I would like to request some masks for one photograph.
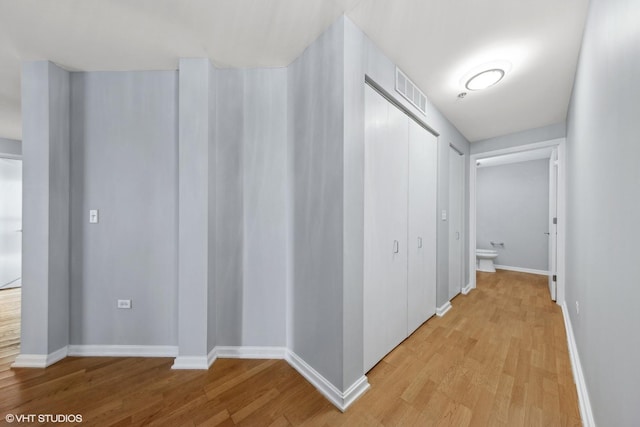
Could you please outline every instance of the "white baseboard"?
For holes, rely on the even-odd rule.
[[[68,356],[91,357],[175,357],[178,353],[178,346],[143,345],[68,345]]]
[[[467,295],[473,288],[471,283],[468,283],[466,286],[461,289],[461,293],[464,295]]]
[[[577,390],[579,402],[579,407],[583,425],[585,427],[595,427],[595,422],[586,384],[584,377],[583,372],[571,323],[566,302],[562,302],[561,306],[563,315],[567,338],[570,359],[574,378]]]
[[[287,349],[284,347],[268,347],[246,346],[217,346],[215,349],[218,358],[230,358],[253,359],[286,359]]]
[[[511,271],[527,273],[548,276],[550,271],[525,268],[509,266],[499,265],[494,265],[495,268],[498,269]]]
[[[178,370],[208,370],[210,365],[208,356],[179,356],[175,358],[175,359],[171,369]],[[213,360],[215,362],[215,356]]]
[[[436,315],[439,317],[443,317],[452,307],[450,301],[448,301],[441,306],[436,308]]]
[[[207,368],[208,370],[218,357],[217,352],[217,347],[214,347],[214,348],[210,350],[207,356]]]
[[[286,355],[286,361],[295,369],[323,395],[342,412],[343,412],[370,387],[367,379],[364,375],[360,378],[344,392],[339,391],[338,389],[319,373],[296,354],[289,350]]]
[[[49,354],[19,354],[14,362],[11,366],[13,368],[45,368],[65,358],[68,354],[68,347],[65,346]]]

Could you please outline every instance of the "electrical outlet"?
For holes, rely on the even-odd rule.
[[[130,299],[126,299],[120,300],[120,298],[117,302],[117,308],[122,309],[131,309],[131,301]]]
[[[579,306],[579,302],[577,301],[576,301],[576,313],[579,314],[579,308],[580,310]]]

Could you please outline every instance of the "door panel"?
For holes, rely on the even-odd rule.
[[[436,224],[437,160],[437,138],[414,121],[409,119],[409,177],[408,224],[408,324],[407,336],[410,334],[435,313],[436,303]]]
[[[464,156],[460,154],[450,146],[449,151],[449,288],[448,299],[450,300],[461,292],[463,285],[463,241],[462,237],[463,217],[463,188],[464,166]]]
[[[368,86],[365,86],[365,145],[364,244],[364,363],[366,372],[407,336],[407,232],[408,118]]]

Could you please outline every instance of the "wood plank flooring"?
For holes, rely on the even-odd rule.
[[[577,396],[570,365],[561,310],[549,298],[545,277],[499,270],[496,274],[478,273],[478,289],[452,300],[453,309],[442,318],[433,317],[368,373],[372,388],[342,415],[284,361],[218,359],[209,371],[172,371],[170,358],[68,358],[46,369],[9,369],[18,349],[17,343],[20,289],[0,292],[0,424],[6,414],[81,414],[84,425],[253,426],[549,426],[580,426]]]

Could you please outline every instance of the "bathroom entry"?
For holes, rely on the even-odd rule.
[[[562,301],[563,295],[561,278],[558,273],[562,265],[562,255],[559,242],[562,238],[561,225],[563,208],[561,187],[563,182],[560,157],[563,149],[563,139],[549,141],[473,155],[471,159],[470,188],[470,255],[476,255],[479,249],[493,249],[499,257],[495,259],[495,268],[526,272],[548,276],[550,299]],[[501,234],[503,226],[489,230],[485,220],[493,216],[487,216],[487,211],[508,214],[503,220],[507,225],[512,224],[510,231],[525,232],[529,236],[525,242],[512,233]],[[515,246],[521,247],[519,258],[507,257],[505,248]],[[514,221],[519,205],[529,205],[519,223]],[[478,257],[474,256],[473,260],[470,264],[471,282],[475,288],[475,270]],[[519,262],[530,262],[535,257],[537,265],[520,265]],[[524,193],[532,190],[526,186],[535,188],[534,192],[524,198]],[[497,176],[498,168],[502,168],[505,175]],[[504,182],[513,182],[511,186],[504,186]],[[532,186],[532,180],[542,184]],[[522,187],[515,183],[516,179],[522,183]],[[504,195],[508,200],[497,200]],[[533,221],[533,209],[537,212]],[[530,203],[532,199],[536,200],[535,204]]]

